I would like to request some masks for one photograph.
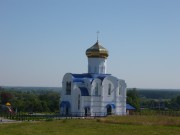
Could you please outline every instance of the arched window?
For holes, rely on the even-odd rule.
[[[111,95],[111,84],[109,84],[108,87],[108,95]]]
[[[66,82],[66,95],[71,95],[71,82]]]
[[[95,90],[95,95],[98,96],[98,83],[96,83]]]

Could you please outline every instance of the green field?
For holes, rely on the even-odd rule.
[[[179,135],[180,131],[180,117],[176,117],[156,116],[127,116],[119,117],[115,116],[117,117],[110,117],[98,119],[66,119],[62,120],[42,121],[29,122],[11,123],[6,123],[0,124],[0,135]]]

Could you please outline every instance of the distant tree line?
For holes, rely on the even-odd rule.
[[[14,111],[23,112],[59,112],[60,91],[47,89],[43,90],[44,89],[36,90],[32,89],[31,91],[30,87],[28,90],[22,89],[24,90],[14,89],[16,88],[11,89],[0,87],[0,111],[2,111],[2,106],[6,104],[8,101],[11,105]],[[150,90],[146,91],[138,90],[137,88],[127,89],[127,103],[131,105],[136,108],[137,111],[140,111],[141,108],[154,109],[159,109],[163,110],[167,109],[176,110],[180,110],[180,91],[174,91],[176,92],[171,91],[171,96],[168,95],[170,91],[152,91]]]
[[[144,90],[136,88],[136,90],[137,90],[140,97],[140,98],[155,99],[171,99],[176,97],[180,95],[180,90],[166,89],[162,90],[164,89],[161,90],[157,89],[158,90],[154,89],[142,89]]]
[[[143,108],[144,109],[148,109],[165,110],[180,110],[180,91],[166,91],[158,90],[160,91],[150,90],[139,90],[135,88],[132,88],[127,90],[127,103],[128,103],[136,108],[137,112],[138,111]]]
[[[55,91],[47,91],[43,90],[39,91],[30,91],[32,90],[27,91],[9,90],[0,87],[0,105],[2,106],[6,104],[8,101],[11,105],[13,110],[16,111],[16,109],[19,113],[19,111],[24,112],[58,112],[59,110],[59,104],[60,96],[59,92]],[[1,110],[2,112],[2,108],[1,106]]]

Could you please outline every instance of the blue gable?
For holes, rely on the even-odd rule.
[[[87,88],[83,87],[79,87],[79,88],[81,92],[81,96],[89,96],[89,93]]]

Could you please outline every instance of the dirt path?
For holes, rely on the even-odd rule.
[[[13,123],[22,122],[20,121],[13,120],[7,119],[3,119],[5,118],[0,117],[0,124],[5,123]]]

